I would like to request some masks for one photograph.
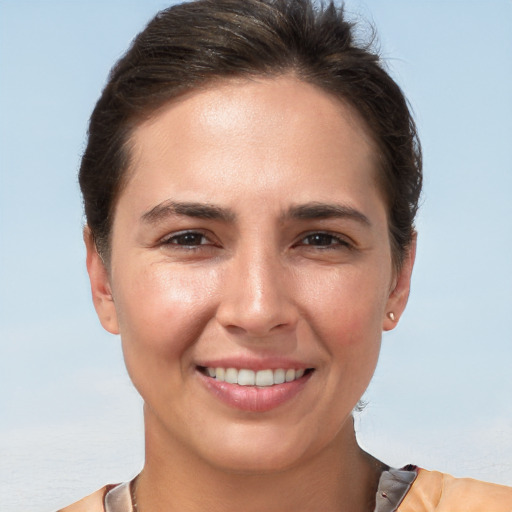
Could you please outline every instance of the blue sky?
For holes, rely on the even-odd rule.
[[[356,421],[361,444],[391,465],[414,463],[434,469],[512,484],[512,157],[512,2],[508,0],[351,0],[346,2],[348,13],[375,22],[386,65],[408,95],[418,123],[425,156],[425,190],[418,222],[419,248],[409,308],[396,331],[385,335],[379,368],[365,398],[370,403]],[[124,481],[138,472],[142,463],[142,426],[140,401],[126,376],[118,339],[103,332],[95,316],[88,289],[81,232],[83,221],[76,174],[85,140],[87,121],[110,67],[153,14],[170,3],[158,0],[45,0],[0,0],[0,482],[8,501],[2,505],[13,512],[55,509],[109,482]]]

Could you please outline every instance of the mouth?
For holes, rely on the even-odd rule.
[[[256,370],[244,368],[196,366],[196,369],[207,389],[223,402],[228,405],[237,409],[252,412],[264,412],[275,408],[289,401],[304,389],[315,370],[314,368],[271,368]]]
[[[226,382],[230,384],[236,384],[240,386],[246,386],[269,387],[281,384],[293,382],[313,372],[314,368],[300,369],[286,369],[282,368],[276,369],[265,369],[256,371],[249,369],[244,369],[216,367],[206,367],[198,366],[198,371],[206,376],[221,382]]]

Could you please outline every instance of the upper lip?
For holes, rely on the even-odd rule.
[[[211,359],[197,362],[195,365],[206,368],[224,368],[247,369],[256,371],[270,369],[274,370],[279,369],[304,369],[313,368],[313,365],[285,358],[274,357],[270,358],[231,358],[226,358]]]

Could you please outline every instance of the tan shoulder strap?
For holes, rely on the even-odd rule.
[[[448,474],[420,469],[417,478],[396,512],[512,512],[512,488],[505,486],[489,483],[467,478],[455,478]]]

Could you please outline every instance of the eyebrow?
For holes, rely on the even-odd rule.
[[[145,223],[157,223],[173,216],[185,216],[203,219],[213,220],[217,220],[225,222],[232,222],[236,219],[236,215],[232,210],[207,203],[191,202],[179,202],[171,200],[167,200],[157,205],[143,214],[140,219]],[[347,218],[358,222],[367,226],[371,226],[369,219],[361,212],[347,205],[315,202],[292,206],[281,216],[283,220],[289,219],[304,220],[338,218]]]
[[[157,223],[173,216],[185,216],[203,219],[216,220],[227,222],[231,222],[235,219],[235,215],[231,210],[214,205],[205,203],[189,202],[178,202],[171,200],[167,200],[157,205],[143,214],[140,219],[145,223]]]
[[[366,215],[352,207],[345,205],[313,202],[301,205],[293,206],[284,214],[284,219],[289,218],[301,220],[338,218],[346,218],[358,222],[367,226],[371,226],[371,222]]]

